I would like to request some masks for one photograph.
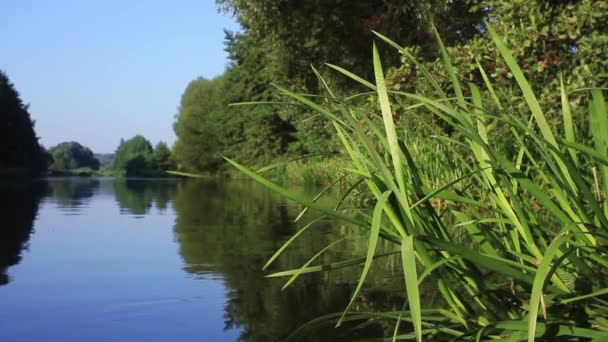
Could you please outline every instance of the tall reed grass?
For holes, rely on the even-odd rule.
[[[282,95],[315,110],[332,123],[349,160],[344,170],[376,198],[373,210],[349,208],[344,198],[335,206],[325,207],[310,199],[289,191],[234,161],[229,162],[255,180],[319,213],[349,222],[368,231],[367,253],[349,260],[339,260],[329,264],[316,264],[316,258],[335,244],[329,244],[300,268],[268,275],[272,277],[288,277],[287,286],[303,274],[353,266],[362,267],[351,302],[342,313],[329,315],[308,323],[292,335],[292,340],[305,336],[306,330],[330,323],[339,325],[347,321],[387,320],[395,324],[392,340],[487,340],[504,339],[509,341],[600,340],[608,335],[608,260],[605,242],[608,237],[608,115],[602,89],[584,89],[590,94],[588,116],[591,137],[576,131],[568,98],[569,90],[561,86],[562,112],[561,127],[551,127],[537,97],[508,48],[489,25],[487,30],[518,84],[527,109],[526,120],[510,111],[512,99],[503,99],[479,63],[478,68],[485,81],[485,89],[460,83],[450,62],[450,56],[438,37],[438,44],[450,85],[447,90],[401,47],[381,34],[376,35],[408,57],[435,90],[434,97],[387,90],[380,57],[375,46],[373,50],[375,82],[370,82],[336,66],[331,67],[370,89],[370,93],[344,97],[336,96],[317,72],[328,93],[322,105],[309,97],[278,87]],[[385,254],[377,254],[376,247],[380,239],[390,241],[401,258],[405,302],[402,310],[389,312],[355,312],[351,310],[370,270]],[[421,140],[410,140],[410,134],[397,128],[391,107],[393,101],[402,101],[421,114],[439,117],[455,132],[448,137],[440,131]],[[508,153],[487,133],[490,123],[507,127],[516,154]],[[379,113],[367,112],[352,104],[362,96],[375,96],[379,105]],[[432,286],[442,297],[441,305],[429,305],[421,300],[421,286]],[[266,268],[287,249],[292,242],[315,225],[304,224],[267,263]]]

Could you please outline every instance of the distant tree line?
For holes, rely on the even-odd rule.
[[[4,72],[0,71],[0,176],[36,176],[45,174],[48,168],[52,174],[68,175],[73,174],[90,175],[102,170],[105,174],[112,174],[122,176],[162,176],[166,175],[165,171],[175,168],[170,149],[163,141],[159,142],[153,148],[149,141],[142,136],[138,135],[128,140],[122,140],[114,154],[101,154],[95,155],[92,150],[74,141],[62,142],[46,150],[40,144],[34,130],[34,123],[31,119],[28,110],[28,106],[23,103],[19,94]]]
[[[433,26],[437,29],[453,60],[458,76],[485,89],[477,64],[481,64],[497,87],[515,97],[522,96],[485,30],[484,22],[490,22],[513,50],[534,88],[547,95],[543,104],[551,108],[559,107],[557,86],[560,74],[568,89],[608,85],[608,8],[603,1],[575,0],[566,1],[430,0],[415,2],[393,0],[353,1],[331,0],[293,1],[277,0],[216,0],[220,9],[235,16],[243,29],[239,32],[226,32],[225,45],[231,61],[224,74],[212,80],[197,78],[188,85],[182,97],[174,128],[178,138],[173,151],[178,168],[189,171],[217,171],[223,168],[223,155],[251,165],[261,165],[277,159],[334,151],[338,145],[325,121],[301,106],[286,105],[273,84],[298,92],[321,95],[311,100],[323,102],[327,93],[311,67],[312,65],[337,94],[354,94],[366,89],[324,64],[331,63],[369,80],[373,79],[371,45],[374,40],[380,50],[389,88],[432,96],[433,90],[418,78],[425,69],[436,78],[443,89],[451,88],[438,52]],[[441,125],[441,122],[429,122],[415,110],[409,110],[407,101],[395,105],[397,123],[413,135],[424,134],[425,125]],[[418,64],[376,37],[372,31],[379,32],[395,41],[417,60]],[[361,110],[372,111],[377,109],[368,96],[352,100]],[[268,103],[255,106],[228,106],[233,103],[253,101]],[[582,92],[572,97],[582,108],[586,102]],[[584,125],[584,118],[580,117],[577,124]]]

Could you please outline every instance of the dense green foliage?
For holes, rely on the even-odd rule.
[[[512,49],[512,53],[525,74],[534,91],[541,95],[541,104],[546,108],[549,124],[555,126],[559,121],[560,101],[558,88],[560,77],[569,89],[608,86],[608,7],[603,1],[484,1],[475,6],[485,6],[486,14],[485,20],[493,24],[497,32]],[[522,98],[522,93],[515,81],[513,75],[485,30],[480,30],[479,34],[468,40],[446,48],[451,55],[456,75],[464,81],[475,83],[482,91],[482,96],[489,99],[491,94],[484,90],[484,76],[480,73],[477,63],[481,65],[489,78],[501,94],[514,100]],[[402,52],[402,65],[388,72],[387,81],[391,89],[418,93],[422,95],[431,95],[434,89],[421,77],[428,71],[449,94],[454,94],[443,63],[439,57],[430,60],[419,48],[394,40],[406,48]],[[428,117],[415,110],[405,110],[411,101],[399,100],[394,109],[404,115],[398,124],[413,132],[423,132],[428,126]],[[580,129],[584,129],[586,92],[571,94],[572,107],[575,123]],[[516,101],[510,101],[506,106],[521,105],[513,110],[513,114],[521,118],[527,109]],[[508,134],[501,125],[493,125],[490,129],[496,135],[507,138]],[[442,124],[441,119],[435,119],[435,123]]]
[[[558,1],[424,1],[419,3],[392,1],[316,1],[306,2],[239,0],[219,0],[221,8],[235,14],[244,31],[227,34],[227,49],[233,62],[225,75],[208,84],[212,98],[225,95],[213,117],[201,112],[210,136],[220,140],[229,131],[237,134],[237,146],[262,146],[234,127],[248,127],[270,139],[278,133],[264,131],[246,116],[239,116],[241,126],[232,126],[231,109],[220,108],[229,102],[260,101],[265,105],[247,109],[277,116],[293,129],[285,149],[265,156],[290,157],[319,152],[339,151],[345,166],[336,176],[344,175],[360,196],[368,196],[375,205],[373,212],[357,198],[327,207],[287,190],[234,161],[235,167],[284,195],[326,215],[337,217],[369,231],[368,251],[345,264],[363,265],[358,285],[344,313],[317,320],[295,333],[295,337],[311,326],[384,318],[396,322],[395,333],[400,339],[475,340],[506,338],[512,340],[601,339],[607,330],[608,277],[604,241],[608,233],[608,208],[605,199],[608,188],[608,113],[603,91],[608,87],[608,7],[604,1],[582,0]],[[371,268],[376,267],[376,243],[381,239],[392,242],[402,258],[404,293],[408,298],[402,310],[380,313],[350,313]],[[245,147],[227,154],[227,145],[217,144],[211,154],[200,148],[198,153],[219,162],[218,153],[254,167],[264,162],[250,157]],[[316,263],[321,250],[300,268],[271,275],[293,279],[301,274],[331,269],[343,263]],[[420,287],[424,283],[432,286],[443,301],[429,305],[421,299]],[[399,51],[381,65],[379,56],[392,46]],[[371,29],[380,32],[375,39],[379,44],[371,55]],[[234,89],[250,97],[229,96]],[[184,135],[176,128],[179,143]],[[308,224],[293,238],[300,238]],[[184,120],[182,130],[192,126]],[[192,163],[189,170],[202,170]]]
[[[23,175],[39,175],[46,171],[48,165],[49,159],[48,155],[38,141],[34,128],[34,123],[31,119],[28,110],[28,106],[23,103],[19,94],[4,72],[0,71],[0,174],[6,173],[10,174],[17,173]]]
[[[133,176],[159,176],[164,175],[164,171],[174,168],[171,157],[171,154],[167,146],[164,142],[159,142],[154,149],[148,140],[141,135],[137,135],[126,141],[122,139],[114,155],[114,159],[112,164],[112,168],[116,175]]]
[[[378,44],[379,51],[386,57],[387,87],[430,96],[434,90],[421,76],[428,71],[448,94],[454,95],[431,31],[434,23],[453,59],[453,66],[461,79],[481,85],[484,79],[477,69],[477,60],[506,97],[521,98],[521,93],[483,26],[484,20],[490,22],[513,48],[513,52],[535,90],[543,94],[542,105],[546,105],[549,124],[554,125],[559,108],[559,98],[555,97],[558,75],[562,75],[566,85],[571,88],[606,85],[608,37],[608,9],[602,1],[581,0],[565,1],[533,1],[431,0],[419,2],[318,0],[305,2],[245,0],[217,0],[220,9],[234,15],[243,28],[239,33],[226,32],[226,47],[231,63],[224,75],[212,80],[195,79],[184,92],[175,127],[178,139],[174,149],[179,168],[188,171],[215,171],[223,169],[221,155],[237,159],[251,165],[263,165],[275,160],[339,151],[341,147],[330,126],[313,111],[300,105],[282,106],[267,104],[278,101],[276,85],[298,92],[319,94],[323,89],[311,66],[315,68],[338,95],[365,90],[359,83],[344,78],[324,63],[332,63],[369,80],[373,76],[370,48],[373,30],[381,33],[404,47],[400,54],[389,53],[389,44]],[[398,126],[403,127],[413,136],[425,136],[436,126],[451,130],[442,119],[421,114],[420,110],[409,108],[410,100],[397,98],[393,107]],[[582,129],[585,93],[572,94],[575,124]],[[508,149],[507,133],[502,125],[494,125],[490,131],[506,140],[502,144]],[[266,105],[227,107],[230,103],[264,101]],[[374,101],[363,98],[357,107],[366,110],[374,109]],[[490,98],[490,94],[482,89],[482,97]],[[514,108],[514,114],[518,115],[524,108]]]
[[[266,107],[229,107],[231,103],[244,101],[254,97],[254,89],[246,89],[246,79],[242,77],[245,71],[240,67],[234,66],[221,77],[211,80],[200,78],[191,82],[182,96],[178,117],[174,127],[178,139],[173,149],[174,157],[180,169],[190,171],[217,171],[222,161],[221,156],[240,156],[253,163],[268,162],[287,152],[289,142],[294,140],[291,134],[295,128]]]
[[[316,110],[332,123],[348,157],[346,170],[374,197],[374,209],[352,207],[339,210],[347,201],[328,207],[279,186],[232,160],[233,165],[253,178],[287,197],[319,212],[360,226],[369,231],[368,249],[364,258],[345,261],[353,265],[363,265],[356,290],[344,312],[314,321],[294,333],[297,338],[308,329],[327,324],[384,319],[395,322],[394,338],[417,340],[469,340],[508,339],[513,341],[602,340],[607,332],[608,264],[604,240],[608,233],[608,205],[605,200],[608,188],[608,106],[601,88],[587,89],[586,131],[575,130],[569,89],[562,84],[556,91],[560,106],[556,122],[549,122],[552,105],[542,106],[543,92],[535,92],[512,53],[490,25],[486,30],[523,97],[515,98],[486,78],[483,87],[492,96],[486,100],[476,85],[463,86],[443,45],[438,43],[446,78],[455,96],[451,96],[431,72],[421,75],[433,96],[387,89],[378,50],[374,48],[375,84],[352,77],[369,87],[378,109],[361,112],[358,102],[335,96],[328,86],[326,104],[321,106],[289,91],[282,91],[285,97],[296,100]],[[377,244],[380,239],[394,243],[395,251],[401,254],[406,301],[402,310],[379,313],[355,313],[353,305],[371,269],[377,265]],[[428,127],[431,134],[413,139],[395,121],[391,98],[408,103],[423,115],[441,120],[442,125]],[[277,273],[273,277],[296,277],[304,273],[331,270],[341,261],[311,266],[307,262],[300,268]],[[424,302],[420,291],[422,284],[432,284],[444,302],[431,304]],[[514,153],[504,149],[504,137],[487,134],[497,122],[505,126]],[[449,162],[450,169],[432,167],[437,160]],[[381,38],[407,55],[407,50],[386,38]],[[478,64],[477,70],[482,76],[488,72]],[[305,226],[293,237],[297,239],[309,226]],[[267,264],[274,262],[291,240]]]
[[[100,162],[89,148],[83,146],[77,142],[71,141],[73,142],[64,142],[50,148],[48,150],[54,160],[50,167],[51,170],[59,170],[64,171],[82,168],[89,168],[93,170],[98,170],[100,166]]]

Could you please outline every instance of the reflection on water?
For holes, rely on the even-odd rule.
[[[32,232],[34,220],[38,211],[39,202],[45,192],[45,183],[39,182],[34,183],[0,184],[0,203],[2,222],[0,226],[0,286],[5,285],[9,282],[9,278],[6,272],[9,267],[18,263],[21,259],[22,250],[27,247],[27,243]]]
[[[86,177],[78,178],[69,178],[71,179],[55,180],[49,182],[49,191],[50,195],[64,213],[69,214],[78,214],[82,209],[87,207],[91,198],[99,187],[100,183],[98,179]]]
[[[292,221],[301,208],[287,203],[255,183],[182,180],[126,180],[78,178],[49,181],[47,194],[35,224],[34,244],[22,264],[11,268],[20,277],[0,292],[0,307],[0,339],[36,339],[35,321],[21,327],[11,313],[29,314],[27,307],[35,307],[37,311],[56,310],[73,319],[73,323],[99,333],[97,340],[120,339],[158,339],[167,335],[176,340],[226,340],[269,341],[280,340],[302,324],[321,315],[339,311],[346,306],[359,270],[345,269],[332,273],[303,274],[288,290],[280,291],[286,279],[267,279],[261,268],[266,261],[298,227]],[[330,242],[344,236],[349,238],[319,259],[320,263],[364,255],[366,247],[357,233],[337,223],[325,219],[307,232],[271,267],[273,271],[299,267]],[[19,256],[30,235],[40,199],[45,190],[1,188],[2,211],[14,213],[10,229],[3,228],[0,253],[0,276],[7,282],[6,268],[19,262]],[[372,274],[357,308],[398,308],[404,299],[380,289],[401,279],[388,257]],[[372,325],[364,329],[329,329],[310,337],[311,341],[346,339],[365,336],[381,336],[385,330],[379,325]],[[82,340],[85,336],[64,335],[66,330],[57,328],[47,335],[62,340]],[[33,290],[33,284],[46,287],[48,294]],[[49,326],[48,318],[38,324]]]
[[[118,180],[113,183],[115,196],[122,213],[132,214],[140,217],[148,213],[153,205],[158,209],[163,210],[167,209],[170,199],[174,197],[175,189],[175,182],[171,180],[163,180],[161,179],[153,181],[142,179],[128,179],[126,180]]]

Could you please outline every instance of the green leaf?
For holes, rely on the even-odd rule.
[[[412,321],[416,335],[416,341],[421,342],[422,340],[422,325],[421,310],[420,297],[418,285],[418,279],[416,267],[416,255],[413,242],[413,236],[409,235],[403,239],[401,251],[402,257],[402,263],[406,287],[408,300]]]
[[[359,292],[360,291],[371,266],[375,252],[380,230],[382,215],[387,200],[391,193],[390,191],[386,191],[381,196],[375,206],[372,218],[372,222],[370,234],[368,242],[367,254],[364,266],[359,278],[358,283],[349,303],[343,312],[336,325],[339,327],[343,319],[348,312],[358,296]]]

